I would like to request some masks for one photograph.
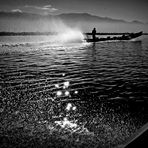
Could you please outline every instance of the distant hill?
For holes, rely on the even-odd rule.
[[[86,13],[67,13],[67,14],[65,13],[63,14],[58,15],[55,17],[58,17],[62,19],[63,20],[67,21],[71,20],[76,21],[84,21],[99,22],[107,22],[112,23],[110,22],[116,23],[114,22],[120,23],[118,22],[122,23],[126,23],[126,21],[117,19],[113,19],[108,17],[102,17],[93,15]]]
[[[143,23],[137,20],[132,21],[130,22],[120,19],[114,19],[109,17],[105,17],[97,16],[86,13],[65,13],[57,15],[49,15],[51,14],[46,15],[34,14],[22,12],[0,12],[0,32],[48,32],[65,31],[63,30],[67,28],[65,27],[73,28],[77,28],[84,32],[88,32],[92,30],[92,28],[96,27],[97,31],[104,32],[134,32],[141,31],[148,32],[148,27],[146,23]]]
[[[63,20],[67,22],[71,21],[76,22],[74,21],[89,22],[101,22],[105,23],[103,22],[110,23],[141,23],[141,24],[143,23],[137,20],[131,21],[133,22],[128,22],[124,20],[120,19],[115,19],[108,17],[102,17],[93,15],[86,13],[65,13],[57,15],[43,15],[27,13],[15,12],[0,12],[0,17],[1,19],[8,18],[12,19],[15,18],[20,19],[18,18],[22,19],[26,19],[30,20],[30,19],[34,20],[41,19],[59,19]]]

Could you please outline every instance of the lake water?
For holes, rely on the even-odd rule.
[[[92,44],[83,42],[77,43],[56,43],[52,41],[52,37],[46,36],[16,36],[14,37],[0,37],[0,135],[3,146],[15,146],[19,144],[21,146],[36,146],[75,147],[81,146],[86,147],[113,147],[123,143],[138,129],[148,121],[148,38],[144,36],[134,41],[103,42]]]

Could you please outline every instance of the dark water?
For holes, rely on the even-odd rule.
[[[33,147],[37,146],[66,147],[115,147],[125,142],[134,132],[148,121],[148,47],[148,40],[144,39],[140,41],[120,42],[106,42],[95,44],[80,43],[60,45],[51,44],[29,44],[1,45],[0,50],[0,133],[3,146],[20,146]]]

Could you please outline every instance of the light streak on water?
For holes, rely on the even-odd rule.
[[[63,117],[65,118],[61,121],[55,121],[56,124],[58,124],[63,128],[77,128],[79,126],[77,124],[70,121],[69,121],[67,117]]]
[[[55,106],[60,106],[58,107],[62,108],[62,104],[63,102],[67,102],[64,110],[57,116],[56,115],[56,120],[54,122],[55,125],[57,126],[57,125],[64,130],[68,130],[71,134],[76,132],[80,133],[84,133],[86,134],[90,133],[86,127],[84,127],[84,123],[80,122],[78,124],[78,120],[82,115],[78,112],[77,111],[77,106],[73,103],[70,102],[73,101],[80,101],[79,99],[75,99],[69,98],[70,96],[70,90],[66,90],[70,87],[70,83],[69,81],[65,81],[64,83],[63,81],[63,87],[61,87],[62,90],[57,90],[56,95],[56,97],[60,98],[60,97],[65,97],[67,98],[63,100],[62,98],[61,99],[60,101],[56,102]],[[59,84],[56,84],[54,85],[56,89],[59,89],[60,87]],[[75,89],[74,94],[78,94],[78,91],[76,90]],[[50,130],[54,130],[53,129],[52,125]],[[63,72],[62,76],[64,77],[65,75]],[[50,124],[48,127],[50,128]],[[76,114],[77,112],[77,116]],[[55,99],[56,101],[56,98]]]
[[[4,134],[14,130],[15,136],[17,128],[18,128],[21,134],[22,128],[25,134],[34,137],[46,138],[50,135],[66,139],[66,141],[70,141],[88,144],[90,139],[92,138],[95,146],[100,143],[106,147],[111,147],[111,144],[117,145],[121,143],[133,133],[136,129],[141,121],[144,122],[142,119],[146,118],[146,113],[144,103],[141,105],[142,110],[140,110],[140,102],[135,110],[134,100],[142,98],[141,101],[148,99],[147,98],[147,61],[147,48],[143,45],[134,42],[128,43],[112,43],[100,43],[93,46],[87,43],[69,44],[60,43],[55,45],[51,44],[38,45],[34,46],[29,45],[3,46],[1,50],[1,59],[6,59],[1,61],[1,84],[0,89],[1,104],[0,108],[1,120],[0,129]],[[130,113],[133,113],[137,116],[135,120]],[[91,134],[89,136],[85,137],[87,134]],[[9,53],[7,50],[9,47]]]
[[[56,86],[54,87],[59,88],[59,85],[57,84],[54,85]]]

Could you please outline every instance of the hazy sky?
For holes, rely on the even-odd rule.
[[[47,13],[54,14],[64,13],[77,12],[88,13],[100,16],[116,18],[117,19],[123,19],[128,21],[137,20],[145,22],[148,22],[148,0],[0,0],[0,11],[11,11],[15,12],[16,11],[25,12],[36,13],[49,14]]]

